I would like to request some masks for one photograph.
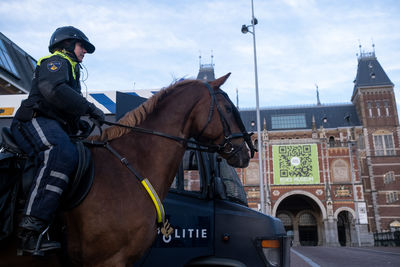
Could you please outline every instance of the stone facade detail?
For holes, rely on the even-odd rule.
[[[396,200],[400,193],[400,130],[393,85],[388,78],[373,53],[363,53],[359,58],[359,63],[351,101],[358,117],[359,123],[354,123],[351,112],[339,113],[345,107],[338,107],[336,117],[343,117],[346,123],[333,127],[329,123],[331,118],[326,109],[315,107],[312,111],[304,109],[278,110],[264,118],[263,137],[262,141],[264,170],[262,176],[265,185],[266,207],[265,213],[278,217],[283,221],[286,229],[294,234],[294,245],[363,246],[373,245],[372,233],[391,230],[400,220],[400,200]],[[244,177],[243,182],[249,195],[258,178],[258,155],[250,162],[251,170],[245,175],[255,175],[251,178]],[[292,114],[314,112],[305,128],[297,127],[302,124],[301,117]],[[317,156],[299,151],[308,145],[316,146]],[[286,146],[293,154],[277,156],[277,147]],[[259,198],[249,198],[249,208],[260,209]],[[291,122],[294,129],[284,129],[284,119],[290,118],[297,121]],[[273,117],[282,129],[274,129],[274,125],[267,121]],[[281,179],[291,175],[295,177],[300,172],[304,179]],[[318,175],[310,171],[318,165]],[[307,161],[301,170],[297,168]],[[279,162],[280,174],[276,171]],[[286,182],[281,181],[301,181],[299,182]]]

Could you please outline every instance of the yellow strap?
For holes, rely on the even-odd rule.
[[[165,215],[164,208],[158,196],[158,195],[151,184],[146,177],[145,179],[141,181],[142,185],[143,185],[150,196],[153,202],[157,212],[157,222],[160,223],[164,222],[165,218]]]
[[[38,62],[37,63],[38,66],[40,66],[42,61],[43,60],[47,59],[55,55],[61,56],[62,57],[70,62],[72,68],[72,72],[74,80],[76,80],[75,67],[78,63],[74,61],[69,57],[65,54],[59,51],[55,51],[53,54],[40,58]]]

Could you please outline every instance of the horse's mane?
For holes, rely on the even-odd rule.
[[[148,114],[152,113],[159,102],[163,99],[173,90],[179,87],[185,86],[190,83],[199,82],[195,80],[186,80],[177,82],[170,85],[169,87],[161,89],[158,93],[155,94],[135,109],[128,112],[120,119],[117,123],[132,127],[140,124],[147,118]],[[89,140],[101,141],[110,140],[118,138],[131,131],[131,129],[123,127],[115,126],[111,126],[111,127],[104,129],[102,135],[91,136]]]

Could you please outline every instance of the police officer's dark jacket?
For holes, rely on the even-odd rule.
[[[78,123],[81,116],[88,113],[90,103],[81,95],[79,63],[75,61],[65,53],[57,51],[51,55],[40,59],[35,70],[31,90],[29,96],[26,100],[22,101],[21,106],[16,113],[15,118],[21,121],[27,121],[36,116],[43,116],[55,119],[60,122],[62,126],[68,133],[73,134],[78,131]]]

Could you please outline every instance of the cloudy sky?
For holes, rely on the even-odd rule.
[[[89,72],[85,83],[89,91],[156,89],[167,86],[177,78],[196,78],[199,68],[199,54],[203,64],[211,63],[211,55],[214,55],[215,73],[217,77],[232,71],[231,76],[223,88],[236,104],[236,88],[239,93],[239,107],[255,107],[253,44],[251,34],[241,34],[241,24],[251,24],[251,0],[112,0],[69,0],[58,6],[57,1],[37,0],[0,0],[0,31],[36,59],[46,55],[49,38],[58,26],[71,25],[82,29],[96,47],[96,53],[85,56],[84,63]],[[400,103],[400,21],[400,0],[254,0],[255,16],[259,22],[256,28],[256,37],[260,100],[260,107],[316,104],[316,85],[318,85],[321,103],[349,103],[357,68],[357,55],[360,51],[359,43],[363,52],[371,52],[374,43],[377,58],[394,84],[398,103]]]

